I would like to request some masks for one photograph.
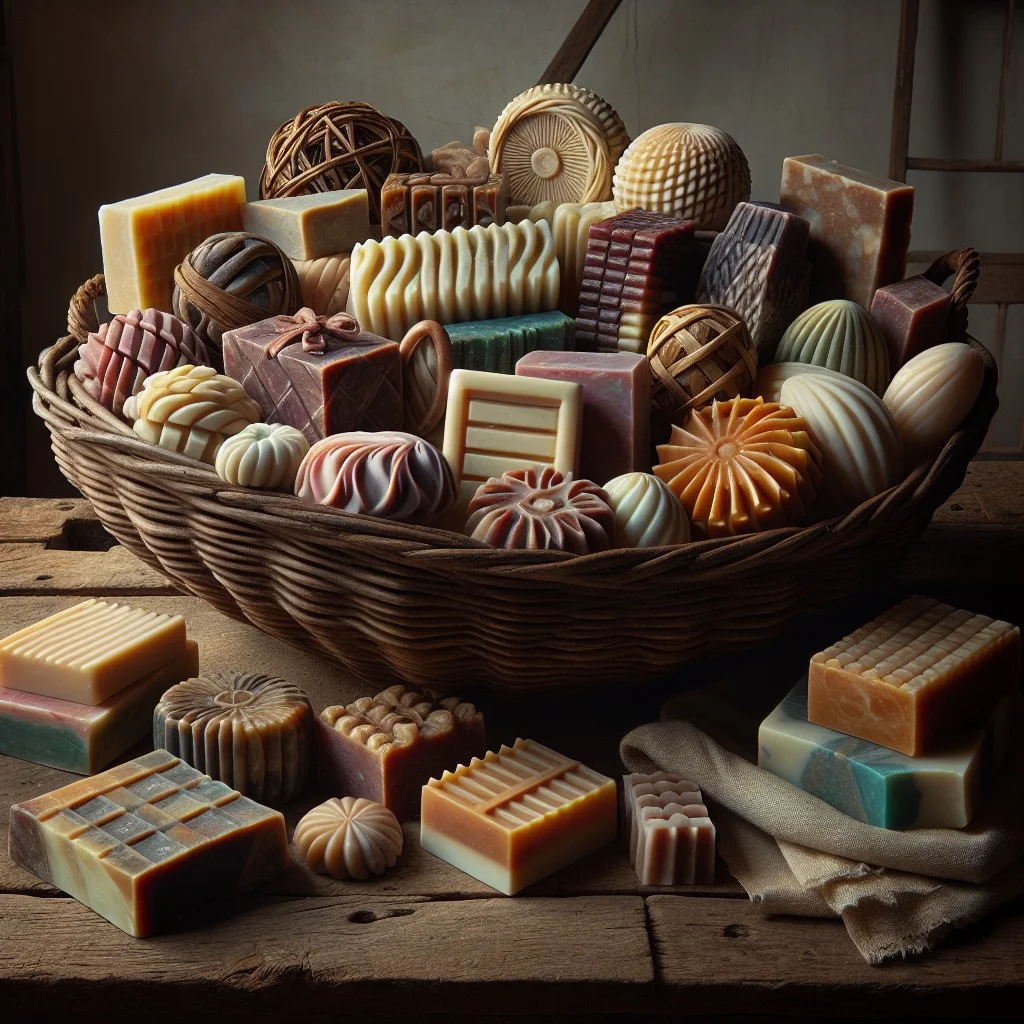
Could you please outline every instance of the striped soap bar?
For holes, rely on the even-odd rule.
[[[444,325],[452,344],[453,367],[507,374],[514,373],[517,361],[526,354],[537,350],[558,351],[572,351],[574,344],[575,320],[556,310],[520,316]]]

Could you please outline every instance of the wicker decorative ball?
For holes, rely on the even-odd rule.
[[[367,189],[372,223],[380,223],[381,186],[390,173],[423,171],[423,159],[419,144],[402,123],[366,103],[333,101],[303,109],[276,130],[270,140],[260,182],[260,194],[263,199],[302,195],[344,189]]]
[[[652,412],[662,422],[679,421],[693,409],[699,409],[717,400],[752,396],[757,370],[757,352],[745,323],[732,309],[716,305],[684,305],[663,316],[655,325],[650,336],[647,351],[652,377]]]
[[[190,253],[174,271],[173,312],[189,325],[216,355],[217,364],[222,364],[221,339],[223,332],[245,326],[279,314],[292,315],[302,303],[298,277],[293,263],[276,244],[262,237],[244,232],[226,232],[211,236]]]

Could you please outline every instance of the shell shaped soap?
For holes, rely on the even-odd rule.
[[[984,363],[979,353],[970,346],[962,343],[945,343],[926,350],[911,359],[898,370],[883,397],[883,401],[896,423],[904,443],[908,467],[916,466],[937,453],[963,421],[977,400],[984,379]]]
[[[330,799],[309,811],[298,823],[292,839],[299,855],[313,871],[341,880],[352,878],[362,880],[382,874],[395,864],[403,848],[404,838],[398,818],[386,807],[367,798],[347,797]]]
[[[643,548],[664,546],[688,542],[690,538],[689,522],[681,502],[661,479],[651,474],[640,472],[632,472],[618,476],[606,483],[604,487],[615,516],[615,542],[618,547]]]
[[[824,477],[822,491],[831,510],[840,513],[846,512],[898,482],[903,474],[903,447],[896,424],[881,399],[865,385],[846,376],[809,373],[794,376],[784,382],[781,389],[781,402],[790,406],[806,420],[815,440],[822,450]]]
[[[215,463],[216,472],[226,483],[247,487],[292,490],[299,467],[309,447],[309,443],[300,430],[283,423],[268,424],[256,422],[224,441],[218,452]]]
[[[844,376],[834,371],[812,364],[795,362],[768,363],[759,368],[753,391],[767,402],[781,402],[781,387],[789,378],[802,374],[815,374],[829,376]]]
[[[868,312],[855,301],[835,299],[816,304],[797,316],[785,331],[775,354],[775,362],[800,362],[823,367],[846,375],[866,385],[877,395],[882,395],[890,379],[888,351],[881,329]]]

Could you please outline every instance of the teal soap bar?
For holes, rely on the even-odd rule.
[[[1007,751],[1014,694],[1003,699],[983,729],[973,729],[932,755],[914,757],[807,722],[807,683],[804,677],[760,725],[758,744],[759,766],[860,821],[883,828],[965,827],[973,816],[980,796]]]
[[[454,368],[513,374],[518,360],[527,353],[538,350],[557,351],[572,351],[574,347],[575,321],[563,313],[555,310],[521,316],[444,325],[452,344]]]

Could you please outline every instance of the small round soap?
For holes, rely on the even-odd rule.
[[[615,543],[618,547],[641,548],[664,546],[688,542],[690,538],[689,524],[682,503],[662,480],[650,473],[632,472],[614,478],[603,486],[615,516]]]
[[[330,799],[309,811],[299,822],[293,835],[293,842],[299,855],[313,871],[341,880],[352,879],[364,880],[372,876],[379,876],[395,864],[403,848],[404,838],[400,823],[394,813],[384,806],[368,799],[347,796]]]
[[[308,439],[294,427],[280,423],[272,424],[254,423],[224,441],[218,452],[215,463],[216,472],[226,483],[247,487],[292,491],[300,464],[309,448]]]

